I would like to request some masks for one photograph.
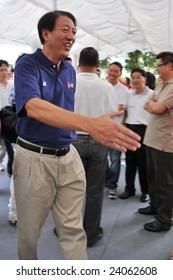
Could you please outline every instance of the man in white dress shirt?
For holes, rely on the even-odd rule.
[[[126,110],[127,114],[127,118],[125,120],[126,126],[133,131],[137,133],[141,136],[141,148],[135,152],[127,151],[126,156],[126,171],[125,175],[126,179],[126,184],[124,192],[118,197],[121,199],[126,199],[135,194],[135,178],[137,170],[138,169],[140,188],[141,186],[141,202],[145,202],[149,200],[148,191],[148,184],[146,170],[146,147],[143,143],[143,141],[148,122],[149,117],[149,113],[144,109],[144,105],[151,95],[153,91],[146,85],[146,73],[143,69],[139,68],[134,68],[131,73],[132,87],[134,89],[130,90]]]
[[[84,227],[87,237],[87,246],[90,247],[94,245],[102,236],[103,232],[100,226],[102,205],[103,192],[105,181],[105,177],[107,162],[107,147],[94,140],[90,135],[78,130],[77,135],[78,135],[77,140],[73,143],[80,155],[85,169],[87,185],[86,188],[86,198],[84,214],[84,222],[83,220]],[[84,115],[92,117],[98,117],[98,116],[109,112],[118,110],[117,102],[115,101],[114,92],[112,85],[100,79],[96,73],[96,70],[99,65],[99,58],[98,53],[93,47],[87,47],[82,50],[80,54],[79,61],[80,72],[77,75],[75,105],[75,112]]]

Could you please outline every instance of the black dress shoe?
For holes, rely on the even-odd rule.
[[[161,223],[157,220],[154,221],[149,223],[144,224],[144,228],[148,231],[155,232],[167,231],[170,230],[171,226],[170,225]]]
[[[54,227],[53,231],[56,236],[58,237],[58,233],[57,232],[56,227]]]
[[[144,194],[144,192],[141,196],[140,200],[142,201],[140,202],[145,202],[149,201],[149,195],[148,194]]]
[[[103,236],[103,228],[101,227],[99,227],[98,240],[100,240]]]
[[[157,214],[156,210],[151,207],[152,206],[148,206],[144,208],[139,208],[138,211],[140,214],[147,215],[153,215]]]
[[[124,191],[123,193],[119,195],[119,198],[122,199],[126,199],[130,197],[130,196],[134,196],[136,194],[129,191]]]
[[[97,239],[93,241],[91,241],[87,240],[87,247],[91,247],[95,245],[99,239],[100,240],[103,236],[103,231],[102,227],[99,227]]]
[[[17,220],[11,220],[9,219],[8,221],[9,225],[16,227],[17,225]]]

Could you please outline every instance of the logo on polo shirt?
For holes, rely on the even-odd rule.
[[[68,89],[73,88],[74,88],[74,86],[72,82],[71,84],[68,80],[67,85]]]
[[[43,86],[46,86],[46,81],[43,81]]]

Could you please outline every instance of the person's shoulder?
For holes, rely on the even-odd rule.
[[[33,54],[26,54],[26,55],[20,58],[21,59],[17,61],[15,68],[17,68],[19,66],[29,64],[34,63],[35,59]]]
[[[108,88],[112,88],[113,90],[113,87],[111,83],[110,83],[106,80],[104,80],[100,78],[98,78],[99,83],[104,86]]]
[[[146,93],[147,99],[151,97],[153,95],[154,91],[154,90],[151,89],[147,86],[148,87]]]
[[[64,60],[62,61],[64,65],[66,68],[75,70],[74,66],[68,62]]]
[[[105,91],[108,91],[113,93],[114,95],[114,86],[113,88],[112,84],[105,80],[103,80],[100,78],[99,77],[97,82],[100,87],[101,88]]]
[[[76,76],[76,71],[74,67],[74,66],[69,63],[65,61],[64,63],[66,63],[66,66],[67,68],[70,72],[71,73]]]
[[[128,89],[121,81],[117,81],[119,82],[117,83],[119,87],[123,88],[124,89],[128,90]]]
[[[173,78],[171,78],[168,80],[168,84],[171,84],[172,87],[173,82]]]
[[[128,90],[128,96],[132,96],[135,95],[136,97],[136,92],[134,88],[132,88]]]
[[[149,88],[148,90],[148,94],[149,92],[150,94],[154,92],[155,91]]]
[[[84,80],[85,80],[85,73],[81,72],[77,72],[79,73],[76,73],[76,79],[77,81]]]
[[[118,82],[116,85],[116,88],[119,90],[121,90],[121,92],[128,93],[129,91],[129,89],[123,84],[119,81]]]

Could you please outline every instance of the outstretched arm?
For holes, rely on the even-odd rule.
[[[37,98],[33,98],[26,103],[25,108],[29,117],[34,118],[42,122],[56,127],[69,129],[72,130],[84,131],[91,135],[93,138],[104,145],[111,147],[123,152],[128,149],[135,150],[140,147],[139,140],[140,142],[140,136],[123,126],[113,121],[112,118],[122,114],[122,112],[118,112],[110,113],[104,115],[96,118],[92,118],[74,113],[63,109],[52,104],[46,101]]]
[[[140,139],[139,135],[135,134],[132,130],[128,129],[124,126],[118,123],[113,122],[111,119],[119,114],[115,112],[113,113],[106,114],[97,118],[91,119],[89,122],[90,124],[87,130],[88,133],[95,139],[99,142],[105,145],[120,151],[126,151],[127,149],[136,151],[135,150],[141,146],[138,142]]]

